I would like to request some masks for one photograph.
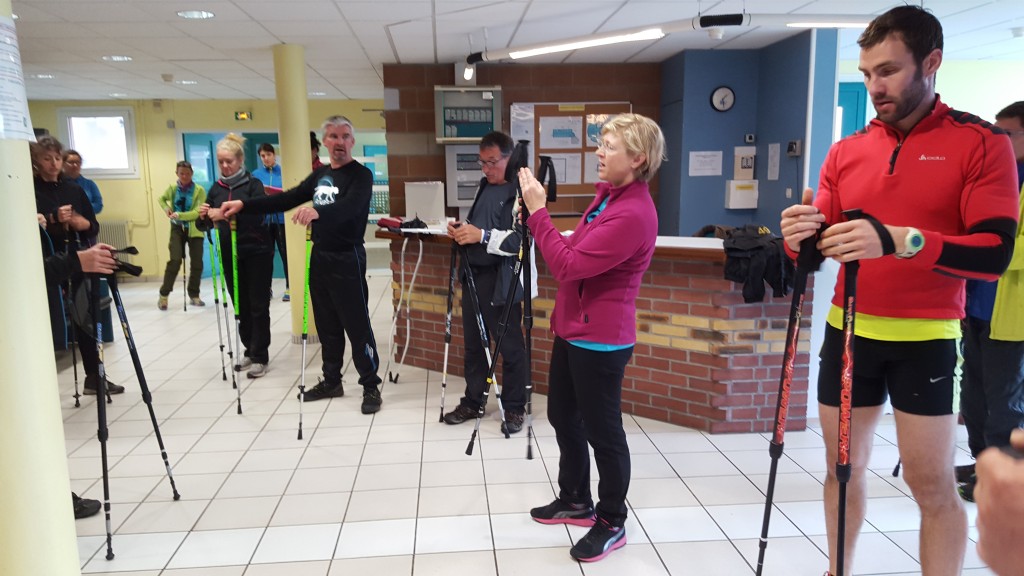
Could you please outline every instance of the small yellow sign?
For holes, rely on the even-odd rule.
[[[252,121],[252,113],[248,111],[236,111],[234,114],[236,121]]]

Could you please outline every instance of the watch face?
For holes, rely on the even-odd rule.
[[[732,89],[726,86],[722,86],[715,89],[711,95],[711,104],[715,110],[723,112],[732,108],[735,102],[735,95]]]

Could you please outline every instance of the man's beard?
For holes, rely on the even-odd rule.
[[[923,74],[919,65],[915,73],[913,82],[907,88],[904,92],[900,94],[898,100],[892,100],[896,106],[892,113],[884,114],[876,110],[879,119],[887,124],[894,125],[911,115],[921,103],[927,94],[927,84],[923,80]]]

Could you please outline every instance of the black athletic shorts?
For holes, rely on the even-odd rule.
[[[854,373],[852,393],[852,407],[866,407],[883,405],[888,395],[895,409],[911,414],[928,416],[949,415],[956,411],[954,404],[956,382],[954,373],[957,365],[956,340],[951,339],[907,342],[880,341],[856,336],[854,340]],[[840,381],[843,345],[843,332],[827,324],[821,352],[818,385],[818,401],[825,405],[836,407],[840,406]]]

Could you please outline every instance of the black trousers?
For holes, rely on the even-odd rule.
[[[184,256],[184,245],[186,241],[186,233],[180,226],[171,224],[169,247],[170,257],[166,265],[163,283],[159,292],[161,296],[167,296],[172,292],[175,281]],[[203,255],[204,237],[193,238],[189,237],[187,241],[189,253],[190,267],[187,288],[188,297],[197,298],[200,294],[200,284],[203,271]]]
[[[633,354],[633,347],[611,352],[599,352],[577,347],[556,336],[551,355],[547,414],[549,421],[555,430],[560,452],[558,480],[561,499],[569,503],[591,504],[589,445],[593,447],[599,477],[597,515],[614,526],[623,526],[627,516],[626,497],[630,480],[630,455],[622,422],[621,407],[621,388],[625,367]]]
[[[509,326],[502,341],[501,348],[498,352],[502,359],[502,376],[499,382],[502,387],[502,405],[504,410],[523,412],[525,408],[525,390],[528,374],[525,358],[525,346],[522,328],[522,303],[515,303],[512,308]],[[476,312],[463,277],[462,312],[464,343],[464,372],[467,385],[465,394],[460,403],[476,411],[482,406],[484,393],[487,389],[487,378],[489,369],[476,318]],[[490,268],[471,268],[478,295],[480,311],[492,350],[498,339],[504,306],[491,304],[498,276],[497,270]]]
[[[968,446],[975,457],[987,447],[1009,446],[1009,437],[1013,430],[1024,425],[1024,342],[994,340],[990,338],[990,322],[968,316],[963,334],[964,342],[963,378],[961,384],[960,407],[968,433]]]
[[[273,270],[273,253],[238,256],[239,295],[238,302],[234,302],[233,277],[232,263],[229,251],[222,260],[226,287],[239,317],[239,337],[244,348],[244,356],[249,357],[253,363],[267,364],[269,360],[270,330],[270,317],[269,312],[271,281]]]
[[[272,224],[270,228],[277,250],[280,255],[282,261],[286,283],[286,290],[290,288],[288,272],[287,251],[286,245],[285,224]]]
[[[378,374],[379,358],[368,310],[368,290],[365,276],[366,268],[366,255],[364,246],[353,246],[350,251],[338,252],[320,250],[314,243],[311,256],[309,288],[317,332],[321,342],[324,380],[332,384],[340,382],[344,359],[346,334],[352,345],[352,359],[359,376],[359,384],[365,387],[371,387],[382,383]]]

